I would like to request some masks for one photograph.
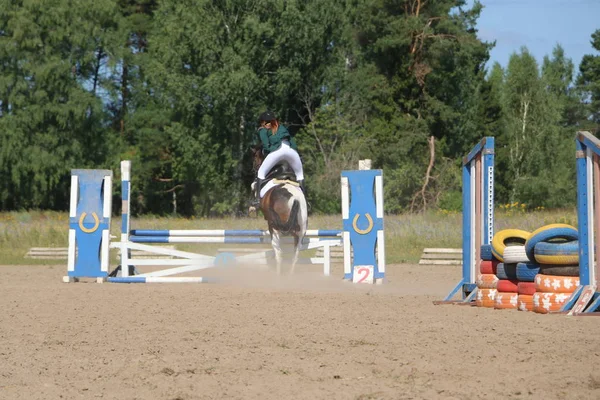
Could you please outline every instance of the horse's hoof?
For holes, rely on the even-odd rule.
[[[256,217],[256,213],[257,211],[256,207],[252,206],[250,206],[248,210],[248,212],[249,216],[254,217]]]

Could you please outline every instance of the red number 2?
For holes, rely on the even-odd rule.
[[[357,281],[357,283],[361,283],[366,279],[369,277],[370,270],[368,269],[370,268],[362,267],[360,268],[358,268],[357,271],[356,271],[359,276],[359,278]]]

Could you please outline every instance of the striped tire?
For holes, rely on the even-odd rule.
[[[559,276],[579,276],[580,272],[579,265],[559,265],[545,264],[541,264],[539,273],[546,275]]]
[[[478,288],[483,289],[496,289],[498,281],[498,277],[496,275],[492,274],[479,274],[476,283]]]
[[[494,261],[485,260],[480,262],[480,273],[483,274],[496,274],[498,261],[494,260]]]
[[[499,290],[495,297],[495,301],[494,306],[495,309],[517,309],[518,305],[518,294],[510,292],[500,292]]]
[[[563,293],[548,293],[536,292],[533,296],[533,310],[537,313],[541,313],[545,314],[552,311],[559,311],[564,304],[569,298],[571,294]]]
[[[516,264],[499,263],[498,262],[496,275],[497,275],[499,279],[513,280],[517,280],[516,269]]]
[[[533,300],[533,295],[518,294],[518,310],[523,311],[533,311],[534,307]]]
[[[486,261],[490,261],[494,260],[494,258],[492,254],[492,249],[491,244],[483,244],[485,245],[481,245],[480,251],[480,255],[481,259]]]
[[[518,291],[518,281],[514,280],[498,280],[497,283],[496,287],[498,291],[498,292],[513,293],[517,293]]]
[[[576,228],[567,224],[550,224],[541,227],[534,231],[526,242],[525,247],[526,252],[530,260],[534,260],[535,245],[541,242],[545,242],[554,241],[558,239],[561,241],[569,241],[578,240],[578,232]]]
[[[526,263],[518,263],[516,267],[516,275],[518,280],[524,282],[534,282],[534,278],[540,271],[540,265],[532,262]]]
[[[507,229],[499,231],[495,234],[492,240],[492,252],[494,257],[500,261],[504,261],[503,256],[504,251],[507,246],[512,245],[524,245],[529,237],[530,233],[526,231],[515,229]]]
[[[535,279],[535,284],[536,292],[555,293],[573,293],[580,284],[579,277],[558,276],[554,276],[548,275],[538,274]]]
[[[503,258],[505,263],[510,263],[529,262],[530,260],[527,255],[525,251],[525,246],[520,246],[509,246],[505,247],[503,254]]]
[[[517,286],[518,286],[518,294],[521,295],[527,295],[532,296],[536,291],[536,284],[533,282],[519,282]]]
[[[580,263],[578,254],[579,250],[579,241],[572,241],[570,242],[557,243],[553,242],[540,242],[536,244],[534,252],[535,252],[535,260],[541,264],[548,264],[571,265]]]
[[[480,307],[484,307],[493,308],[495,303],[495,299],[497,291],[496,289],[478,289],[477,293],[476,302],[476,306]]]

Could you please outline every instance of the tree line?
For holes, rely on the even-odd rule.
[[[107,168],[118,172],[119,160],[132,159],[133,212],[206,216],[243,213],[251,196],[249,187],[254,175],[248,149],[255,139],[258,114],[267,109],[274,111],[297,138],[306,173],[313,212],[339,213],[339,171],[356,168],[359,159],[371,158],[374,168],[384,169],[386,212],[415,212],[438,208],[456,210],[461,208],[461,158],[484,136],[496,136],[495,200],[551,208],[575,205],[574,134],[578,130],[600,131],[600,54],[585,55],[577,72],[560,45],[539,64],[525,47],[511,56],[508,66],[487,65],[493,44],[477,38],[477,21],[483,7],[478,1],[468,8],[465,0],[218,0],[12,0],[0,10],[0,210],[39,209],[68,210],[71,168]],[[600,29],[591,36],[593,48],[600,53]]]

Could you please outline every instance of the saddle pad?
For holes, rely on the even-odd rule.
[[[299,183],[294,181],[288,180],[284,180],[274,179],[271,181],[275,184],[289,184],[294,186],[299,187]]]
[[[283,184],[289,184],[294,186],[299,187],[298,183],[293,181],[285,180],[271,179],[273,180],[270,180],[264,185],[260,191],[260,198],[264,197],[265,194],[272,188],[278,185]]]

